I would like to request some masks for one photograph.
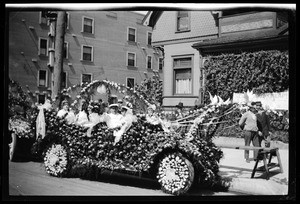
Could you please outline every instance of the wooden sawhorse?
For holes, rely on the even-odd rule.
[[[269,178],[269,169],[276,167],[279,167],[280,169],[280,173],[283,173],[283,169],[279,152],[279,149],[277,148],[264,148],[261,150],[259,150],[258,156],[254,167],[252,173],[251,178],[253,178],[257,170],[258,171],[265,171],[267,181]],[[278,163],[277,164],[271,163],[272,157],[276,155]],[[258,164],[260,160],[263,160],[264,165],[258,168],[257,167]],[[267,158],[269,154],[269,160],[267,163]]]
[[[283,169],[278,148],[268,148],[262,147],[246,146],[226,145],[222,145],[218,147],[225,148],[235,149],[246,150],[258,150],[258,156],[256,162],[252,171],[251,178],[254,178],[256,171],[259,171],[264,170],[266,173],[266,178],[268,181],[269,177],[269,169],[273,168],[277,166],[280,168],[280,173],[283,173]],[[275,164],[271,163],[271,160],[273,156],[276,156],[278,161],[278,164]],[[264,166],[257,168],[259,161],[260,161],[263,160],[264,164]],[[267,157],[269,154],[269,160],[267,164]]]

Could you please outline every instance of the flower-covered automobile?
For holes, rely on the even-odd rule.
[[[233,105],[227,104],[222,105],[212,105],[204,107],[185,118],[174,122],[174,128],[166,132],[160,123],[153,124],[147,121],[146,116],[142,111],[135,111],[137,120],[133,122],[131,126],[122,136],[121,140],[115,143],[114,128],[109,128],[105,122],[100,122],[94,126],[89,137],[87,134],[87,128],[77,125],[73,123],[69,124],[63,119],[57,117],[57,113],[53,109],[45,110],[46,135],[43,141],[48,141],[45,149],[44,160],[46,171],[51,175],[64,177],[97,178],[106,170],[140,176],[148,177],[156,180],[160,184],[163,191],[170,194],[179,195],[187,193],[191,188],[193,184],[199,184],[214,187],[220,180],[218,163],[222,156],[222,151],[211,141],[217,126],[216,122],[222,118],[222,114],[231,109]],[[83,98],[88,101],[88,92],[103,85],[103,82],[96,81],[85,87],[72,105],[76,104],[77,101]],[[138,96],[134,99],[133,108],[142,107],[143,98]],[[113,84],[108,84],[106,81],[105,86],[117,86],[116,88],[119,92],[128,95],[128,91],[119,85]],[[130,96],[139,94],[133,92]],[[190,128],[182,128],[186,126]]]

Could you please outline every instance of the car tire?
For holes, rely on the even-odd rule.
[[[12,139],[10,144],[9,145],[9,159],[12,163],[13,162],[16,160],[16,151],[17,137],[15,133],[11,133],[11,139]]]
[[[170,153],[162,157],[158,164],[157,178],[159,183],[160,183],[162,191],[166,193],[176,195],[180,195],[184,194],[189,191],[193,183],[195,175],[194,168],[191,162],[184,156],[180,153],[176,152],[177,153]]]

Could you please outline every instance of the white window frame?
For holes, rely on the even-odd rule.
[[[66,24],[66,29],[68,30],[69,29],[70,17],[70,13],[68,12],[66,12],[66,19],[67,17]]]
[[[151,69],[153,68],[153,62],[152,64],[153,60],[153,57],[151,55],[147,55],[147,60],[146,59],[147,66],[146,64],[147,68],[147,69]],[[151,57],[151,67],[149,68],[148,65],[149,59],[148,58]]]
[[[152,40],[153,32],[149,31],[147,31],[147,36],[146,39],[147,37],[146,41],[147,39],[146,43],[147,45],[152,46],[152,41],[151,39],[151,44],[148,43],[149,39],[149,35],[148,34],[151,33],[151,38]]]
[[[94,61],[94,57],[93,52],[94,54],[94,50],[93,46],[87,45],[81,45],[81,61],[92,62]],[[83,47],[85,47],[83,46],[92,48],[91,53],[91,61],[85,60],[83,58]]]
[[[66,57],[63,59],[68,59],[69,45],[70,44],[66,41],[63,43],[66,43]]]
[[[192,55],[185,55],[181,56],[173,56],[172,58],[172,62],[173,78],[173,94],[174,96],[187,95],[193,95],[194,83],[193,75],[194,69],[194,56]],[[175,70],[179,70],[181,69],[190,69],[191,71],[191,93],[176,93],[176,87]],[[179,67],[175,68],[174,65],[174,61],[177,59],[183,59],[186,58],[191,58],[191,64],[190,68],[188,67]]]
[[[126,87],[130,87],[128,85],[128,79],[133,79],[134,80],[133,89],[135,89],[135,77],[126,77]]]
[[[38,79],[37,84],[38,87],[48,87],[48,70],[42,69],[40,70],[38,70],[38,74],[37,79]],[[40,83],[40,71],[45,71],[46,73],[45,79],[46,77],[45,82],[45,86],[41,86]]]
[[[42,18],[42,11],[40,11],[39,14],[39,24],[44,24],[49,25],[49,22],[47,18],[46,19],[46,23],[43,23],[42,20],[43,16]]]
[[[191,30],[191,13],[192,12],[188,11],[188,28],[183,30],[179,30],[178,23],[179,17],[180,19],[179,15],[179,11],[177,11],[176,16],[176,31],[174,32],[178,33],[183,32],[187,32]]]
[[[128,55],[130,54],[134,54],[135,55],[134,62],[134,67],[136,67],[137,63],[136,59],[137,57],[135,52],[127,52],[126,59],[126,65],[128,66],[132,66],[128,64],[128,58],[129,60]]]
[[[159,57],[158,59],[158,70],[163,70],[164,66],[164,58],[163,57]],[[160,69],[159,64],[160,66],[160,61],[159,60],[162,59],[162,69]]]
[[[83,75],[90,75],[91,77],[91,83],[93,81],[93,77],[92,73],[82,73],[81,76],[81,83],[83,83],[82,78],[83,80]]]
[[[39,37],[38,46],[38,55],[47,56],[48,56],[49,48],[49,40],[48,39],[43,37]],[[47,44],[46,51],[46,55],[41,54],[41,40],[46,40],[47,41],[46,46]]]
[[[84,19],[86,18],[92,20],[92,33],[89,34],[94,34],[94,26],[95,22],[94,24],[94,18],[89,17],[85,16],[82,16],[82,28],[81,32],[84,33],[88,33],[90,32],[85,32],[84,29]]]
[[[127,41],[130,42],[137,42],[137,29],[134,27],[127,27]],[[129,41],[129,29],[134,29],[135,31],[135,41]]]

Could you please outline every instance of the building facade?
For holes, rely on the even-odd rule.
[[[198,11],[163,11],[154,27],[153,34],[153,46],[163,47],[164,51],[164,80],[163,91],[164,89],[163,98],[163,105],[167,107],[170,106],[174,106],[181,102],[186,106],[194,106],[195,102],[199,97],[200,88],[203,87],[200,70],[202,61],[201,56],[197,50],[192,47],[193,44],[200,41],[218,37],[218,28],[215,22],[214,15],[209,11],[200,12]]]
[[[197,98],[197,103],[203,103],[205,83],[205,74],[203,68],[207,55],[218,55],[227,52],[237,52],[270,49],[288,49],[288,15],[284,12],[237,10],[228,10],[224,11],[163,11],[149,12],[145,17],[143,22],[148,25],[153,27],[153,46],[163,47],[164,51],[164,87],[163,102],[164,106],[173,106],[181,102],[186,106],[194,106]]]
[[[101,80],[105,79],[132,87],[148,77],[152,76],[154,71],[162,74],[163,59],[159,49],[154,49],[152,45],[152,28],[142,24],[142,20],[144,15],[129,11],[67,11],[62,82],[64,88],[79,84],[96,80]],[[51,92],[52,72],[54,60],[54,46],[55,30],[49,22],[44,11],[26,11],[22,12],[9,12],[9,58],[8,63],[9,77],[14,80],[20,83],[22,87],[28,86],[29,89],[34,92],[37,102],[43,103],[45,96],[50,96]]]

